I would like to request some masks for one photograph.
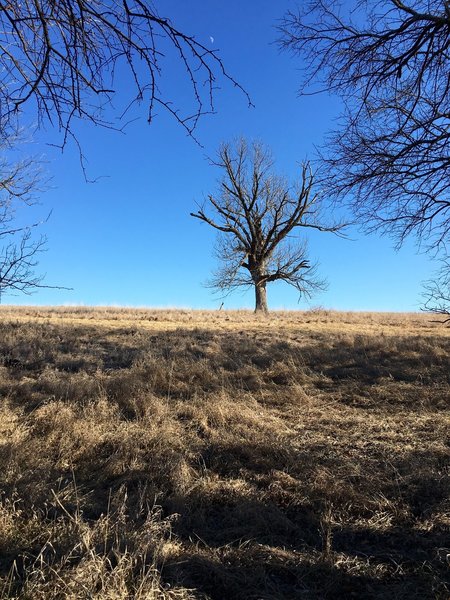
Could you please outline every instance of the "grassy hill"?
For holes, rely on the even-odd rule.
[[[321,311],[273,313],[267,320],[247,312],[168,311],[98,308],[0,308],[0,598],[11,599],[264,600],[376,598],[405,599],[450,598],[449,478],[450,331],[427,316]]]

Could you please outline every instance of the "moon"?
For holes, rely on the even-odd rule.
[[[210,42],[213,43],[214,43],[214,37],[210,36],[209,35]]]

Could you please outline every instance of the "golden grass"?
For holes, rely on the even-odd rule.
[[[450,335],[450,328],[442,328],[438,317],[425,313],[396,313],[346,312],[322,309],[313,309],[305,311],[273,311],[268,319],[265,315],[256,315],[249,310],[217,311],[178,309],[117,308],[111,307],[34,307],[0,306],[0,319],[21,322],[55,322],[62,321],[66,324],[82,325],[87,322],[91,325],[102,325],[106,327],[136,327],[160,331],[197,328],[219,330],[234,330],[239,328],[265,330],[289,330],[301,328],[308,331],[338,331],[344,328],[349,332],[367,333],[376,331],[394,335],[401,329],[403,334],[435,334],[438,329],[440,335]]]
[[[141,309],[0,307],[0,599],[213,599],[377,598],[404,599],[449,598],[450,545],[449,460],[450,330],[421,314],[340,313],[331,311],[279,312],[262,319],[248,312],[164,311]]]

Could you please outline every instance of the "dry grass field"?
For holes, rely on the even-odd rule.
[[[0,599],[184,600],[405,599],[450,599],[449,407],[450,403],[450,329],[434,322],[430,316],[320,311],[275,313],[264,319],[244,311],[222,312],[68,308],[0,308]]]

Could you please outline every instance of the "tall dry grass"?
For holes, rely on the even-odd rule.
[[[248,313],[91,309],[1,308],[0,313],[0,598],[11,599],[218,599],[373,598],[404,599],[449,598],[450,541],[449,462],[450,339],[449,332],[423,315],[340,314],[327,311],[276,314],[272,319],[259,319]]]

